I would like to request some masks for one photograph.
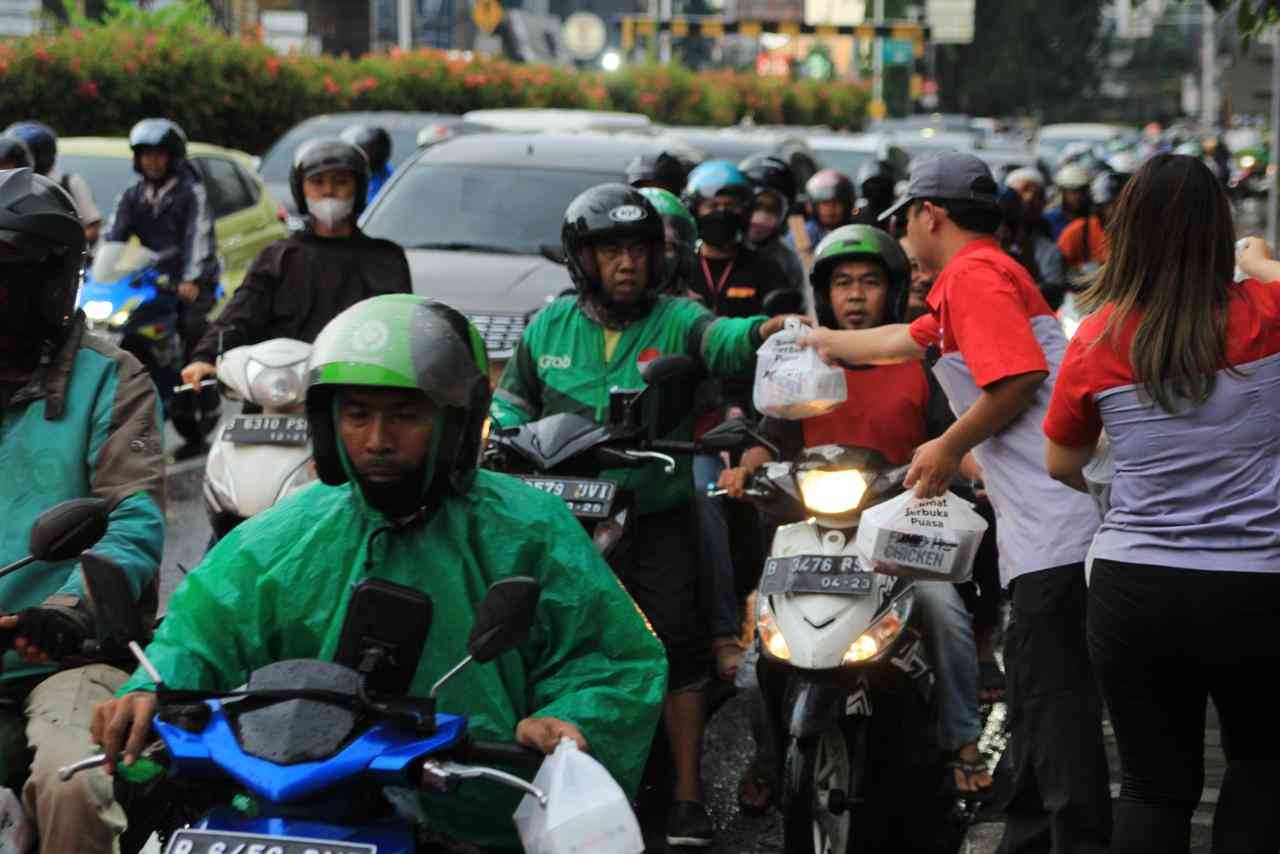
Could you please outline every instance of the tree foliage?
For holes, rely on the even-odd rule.
[[[1235,13],[1238,32],[1247,40],[1262,30],[1280,22],[1280,0],[1209,0],[1210,5],[1221,15]]]
[[[1028,115],[1055,121],[1087,116],[1094,102],[1101,77],[1101,0],[1074,0],[1068,3],[1047,3],[1040,0],[976,0],[974,40],[970,45],[951,45],[938,48],[940,96],[944,110],[979,115]]]

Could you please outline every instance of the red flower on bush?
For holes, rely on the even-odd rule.
[[[36,60],[45,65],[49,64],[52,57],[43,47],[36,47],[32,52],[32,54]]]
[[[278,75],[280,68],[280,61],[274,57],[268,57],[265,62],[265,66],[268,76],[274,80]]]
[[[323,82],[323,86],[328,94],[335,95],[342,93],[342,89],[333,78],[332,76],[326,75]]]
[[[474,73],[470,73],[464,76],[464,84],[467,88],[472,89],[478,88],[484,85],[488,82],[487,76],[483,74]]]
[[[97,82],[93,80],[83,80],[80,84],[77,90],[78,95],[83,98],[90,99],[95,99],[99,97],[99,87]]]

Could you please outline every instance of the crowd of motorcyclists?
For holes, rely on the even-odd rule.
[[[1274,371],[1280,268],[1259,240],[1238,253],[1223,185],[1199,158],[1156,152],[1150,158],[1070,159],[1051,176],[1032,164],[997,178],[977,156],[948,151],[916,160],[907,176],[875,159],[855,177],[823,169],[799,187],[787,161],[766,154],[694,165],[673,153],[637,158],[622,181],[587,189],[566,208],[561,231],[569,291],[532,319],[493,389],[483,341],[461,313],[413,292],[403,249],[362,233],[357,218],[389,176],[387,132],[362,126],[297,149],[289,184],[305,228],[266,248],[213,322],[220,270],[205,187],[186,161],[186,134],[169,119],[144,119],[130,135],[138,181],[118,199],[101,234],[160,252],[181,302],[182,382],[197,389],[229,348],[284,337],[313,343],[305,402],[318,482],[231,531],[182,582],[145,651],[168,687],[228,691],[268,662],[335,656],[351,586],[372,576],[422,591],[434,602],[431,635],[410,692],[422,695],[466,653],[463,642],[483,592],[496,579],[532,575],[543,587],[532,634],[493,670],[468,670],[441,695],[479,734],[550,753],[563,737],[594,753],[632,796],[655,763],[669,846],[708,847],[715,839],[701,776],[703,735],[718,692],[737,683],[754,709],[755,755],[737,789],[742,808],[761,811],[779,802],[782,745],[768,723],[778,701],[747,676],[772,662],[756,637],[752,598],[777,520],[740,501],[759,467],[828,444],[872,451],[923,499],[955,491],[992,522],[969,584],[917,582],[915,598],[938,687],[933,699],[943,790],[956,800],[990,799],[994,780],[979,749],[982,705],[1007,697],[1013,762],[1001,853],[1187,851],[1190,815],[1201,795],[1204,698],[1218,704],[1229,763],[1215,826],[1215,851],[1275,851],[1280,844],[1274,738],[1249,683],[1280,657],[1271,633],[1280,529]],[[22,122],[0,139],[0,563],[21,558],[37,516],[63,499],[100,496],[111,506],[107,533],[93,550],[122,568],[141,612],[153,618],[165,529],[164,412],[145,365],[87,330],[75,300],[84,258],[102,219],[81,178],[56,172],[56,135],[38,122]],[[95,623],[76,560],[0,577],[0,785],[15,789],[45,851],[110,851],[128,820],[108,773],[139,758],[157,711],[154,677],[126,662],[83,657]],[[745,419],[761,442],[679,456],[670,472],[656,463],[607,470],[635,516],[606,558],[561,502],[480,465],[486,435],[567,413],[606,423],[621,393],[644,389],[648,365],[666,355],[686,355],[699,369],[664,439],[692,443],[726,420]],[[755,351],[794,319],[808,327],[799,341],[844,372],[848,398],[832,412],[797,422],[759,416],[752,403]],[[422,816],[435,827],[482,846],[511,847],[510,803],[479,787],[447,802],[422,799]],[[185,442],[172,458],[201,455],[217,414],[200,404],[168,414]],[[1109,505],[1100,509],[1083,475],[1103,436],[1116,457]],[[1113,809],[1103,736],[1106,713],[1119,740],[1123,786]],[[108,769],[60,781],[56,771],[102,748]]]

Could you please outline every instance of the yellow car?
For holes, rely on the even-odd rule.
[[[265,246],[288,235],[288,231],[280,215],[280,208],[253,167],[253,158],[242,152],[202,143],[188,143],[188,158],[203,179],[214,218],[218,252],[223,270],[221,283],[225,292],[224,301],[242,281],[251,263]],[[132,152],[125,137],[65,137],[58,140],[57,167],[61,172],[78,174],[89,184],[96,204],[102,212],[104,229],[122,192],[140,178],[133,170]]]

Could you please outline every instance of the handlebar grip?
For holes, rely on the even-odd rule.
[[[698,453],[700,449],[697,443],[672,440],[654,440],[643,443],[643,449],[662,453],[679,454],[691,454]]]
[[[463,753],[461,759],[467,762],[478,764],[497,764],[534,770],[540,766],[546,757],[540,752],[512,742],[471,741]]]

